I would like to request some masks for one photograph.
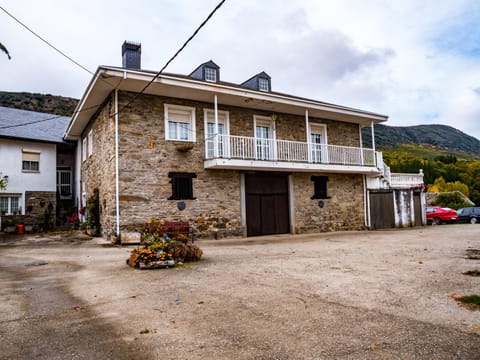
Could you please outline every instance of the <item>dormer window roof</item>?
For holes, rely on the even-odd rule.
[[[217,65],[211,60],[209,61],[204,63],[197,67],[190,75],[190,77],[200,80],[212,82],[218,82],[220,77],[219,75],[220,67]]]
[[[266,73],[262,71],[262,72],[254,76],[243,83],[240,86],[255,90],[269,92],[271,91],[271,77]]]

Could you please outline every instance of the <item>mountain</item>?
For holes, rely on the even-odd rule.
[[[79,100],[72,98],[59,96],[55,96],[48,94],[44,94],[21,92],[0,92],[0,106],[8,107],[26,110],[49,113],[57,115],[68,116],[72,115]]]
[[[379,124],[374,126],[375,132],[375,140],[376,148],[383,150],[393,150],[400,147],[404,148],[419,148],[428,149],[440,153],[467,154],[476,156],[480,156],[480,141],[476,138],[466,134],[459,130],[450,126],[442,125],[423,125],[400,127],[388,126]],[[365,146],[371,145],[371,132],[370,128],[364,128],[362,133]]]
[[[480,140],[466,134],[455,128],[444,125],[422,125],[403,127],[398,127],[382,125],[375,125],[375,137],[376,149],[387,151],[401,151],[410,153],[418,157],[431,157],[448,153],[463,156],[480,157]],[[59,115],[68,116],[72,115],[79,100],[73,98],[44,94],[21,92],[0,92],[0,106],[10,107]],[[363,129],[362,133],[364,146],[371,146],[371,131],[368,127]]]

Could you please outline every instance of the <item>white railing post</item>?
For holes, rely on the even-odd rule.
[[[218,158],[219,153],[218,150],[219,145],[218,142],[219,138],[218,137],[218,112],[217,95],[214,95],[214,117],[215,121],[214,128],[214,157],[217,158]]]

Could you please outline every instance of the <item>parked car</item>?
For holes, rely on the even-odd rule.
[[[431,206],[426,208],[427,223],[437,224],[438,225],[442,223],[451,223],[456,222],[458,217],[456,211],[452,209],[448,208],[441,207],[435,206]]]
[[[473,224],[480,223],[480,207],[470,207],[466,208],[462,208],[458,210],[457,209],[458,218],[457,222],[468,222]]]

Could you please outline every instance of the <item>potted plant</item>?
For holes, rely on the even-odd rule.
[[[5,221],[5,227],[4,231],[7,233],[14,233],[16,230],[16,225],[15,221],[12,217],[8,217]]]

